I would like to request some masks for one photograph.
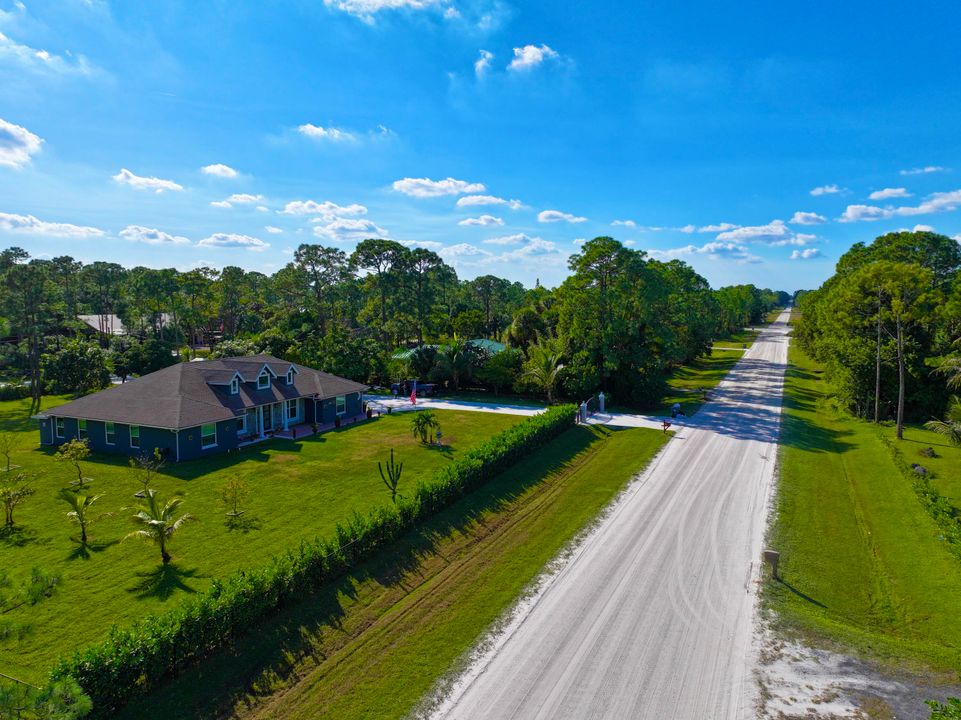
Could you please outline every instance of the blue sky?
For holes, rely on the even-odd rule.
[[[487,273],[554,286],[565,277],[567,258],[585,238],[609,234],[658,258],[683,258],[717,286],[744,281],[789,290],[819,285],[849,244],[895,229],[925,226],[961,239],[961,47],[957,42],[961,5],[946,2],[746,3],[689,2],[523,3],[504,0],[333,0],[106,2],[99,0],[0,0],[0,245],[21,245],[32,254],[177,268],[234,264],[270,273],[285,265],[298,243],[316,242],[349,250],[363,237],[380,236],[435,249],[466,278]]]

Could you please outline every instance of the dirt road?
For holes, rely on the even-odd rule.
[[[432,715],[437,718],[612,719],[701,720],[750,718],[754,716],[751,647],[755,592],[767,500],[773,479],[783,379],[787,356],[786,313],[764,331],[698,414],[696,424],[682,428],[648,470],[631,487],[573,555],[489,642]]]

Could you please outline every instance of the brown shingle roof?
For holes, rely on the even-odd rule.
[[[315,397],[325,399],[365,390],[366,385],[267,355],[255,355],[199,362],[181,363],[47,410],[45,414],[50,415],[174,429],[184,428],[234,418],[246,408],[301,397]],[[265,364],[278,376],[267,389],[257,390],[257,377]],[[236,372],[244,378],[237,395],[230,395],[229,382]],[[286,372],[292,365],[296,370],[293,385],[286,385]]]

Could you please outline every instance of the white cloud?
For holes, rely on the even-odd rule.
[[[434,251],[437,251],[444,247],[443,243],[434,241],[412,240],[397,240],[400,244],[410,248],[423,248]]]
[[[746,242],[775,243],[792,238],[795,233],[781,220],[774,220],[768,224],[759,226],[745,226],[720,233],[716,236],[716,240],[724,242]]]
[[[486,50],[481,49],[479,59],[475,61],[474,66],[475,74],[478,78],[483,77],[490,68],[491,62],[494,57],[494,54]]]
[[[250,204],[260,202],[264,200],[264,196],[260,194],[255,195],[251,194],[239,193],[241,194],[233,194],[227,198],[228,202],[240,204]]]
[[[503,219],[488,214],[484,214],[476,218],[467,218],[458,222],[458,225],[463,226],[479,226],[483,227],[492,226],[500,226],[504,224]]]
[[[684,226],[676,229],[680,232],[687,234],[692,234],[697,230],[696,226],[692,224],[689,224]]]
[[[501,205],[506,206],[513,210],[522,209],[524,206],[520,200],[514,199],[509,200],[491,195],[468,195],[459,198],[456,204],[459,207],[481,206],[488,205]]]
[[[299,126],[296,130],[307,137],[318,140],[324,140],[334,142],[351,142],[356,140],[356,136],[348,131],[332,127],[323,127],[307,123]]]
[[[739,228],[740,226],[735,224],[723,222],[717,224],[707,225],[697,228],[697,233],[708,233],[723,232]]]
[[[315,226],[313,230],[315,236],[339,242],[357,241],[373,237],[385,237],[390,233],[368,219],[334,218],[325,224]]]
[[[384,10],[398,10],[402,9],[417,10],[422,10],[446,5],[446,0],[324,0],[325,6],[332,7],[358,17],[368,23],[372,23],[375,14]]]
[[[952,211],[961,206],[961,189],[953,191],[933,193],[926,197],[918,206],[883,207],[864,205],[849,205],[839,219],[840,222],[871,221],[896,217],[906,217]]]
[[[393,181],[392,188],[396,191],[412,197],[425,198],[484,192],[487,187],[480,183],[473,183],[449,177],[443,180],[434,181],[428,178],[409,178]]]
[[[800,225],[811,225],[822,224],[828,221],[825,217],[814,212],[809,212],[797,211],[788,222],[791,224]]]
[[[869,199],[874,201],[895,198],[909,197],[912,195],[907,192],[905,188],[887,188],[870,193]]]
[[[844,212],[838,219],[839,222],[873,221],[893,217],[893,210],[860,204],[848,205]]]
[[[63,56],[57,55],[46,50],[34,48],[17,42],[0,32],[0,63],[6,61],[17,65],[21,68],[36,73],[42,73],[58,75],[79,75],[88,76],[93,73],[93,68],[83,55],[74,55],[68,52]]]
[[[958,242],[961,243],[961,234],[957,234],[957,235],[952,236],[952,240],[953,239]]]
[[[174,181],[162,179],[155,177],[144,177],[138,176],[124,168],[116,175],[112,176],[115,181],[122,184],[126,184],[139,190],[153,190],[159,194],[167,190],[174,191],[182,191],[183,187]]]
[[[947,168],[940,166],[926,166],[924,167],[900,170],[899,174],[903,176],[910,176],[942,172],[946,172]]]
[[[815,188],[810,191],[810,195],[815,196],[820,196],[830,194],[836,194],[841,192],[840,188],[836,185],[832,184],[833,185],[828,185],[820,186]]]
[[[912,232],[936,232],[934,227],[930,225],[918,224],[912,228]]]
[[[571,223],[578,223],[586,221],[587,217],[576,216],[572,214],[563,212],[556,210],[546,210],[540,212],[537,217],[538,221],[542,223],[547,223],[563,221]]]
[[[578,247],[582,246],[587,242],[587,238],[574,238],[576,239],[572,240],[572,244]]]
[[[32,215],[23,215],[4,213],[0,212],[0,230],[11,232],[52,237],[82,238],[103,236],[105,232],[98,228],[86,226],[80,226],[67,223],[59,223],[42,221]]]
[[[803,250],[795,250],[791,253],[790,258],[792,260],[803,260],[816,258],[821,256],[821,251],[816,248],[807,248]]]
[[[205,174],[217,177],[230,179],[238,177],[239,175],[238,171],[224,164],[212,164],[201,167],[201,171]]]
[[[43,140],[38,136],[23,127],[4,120],[0,117],[0,166],[10,167],[14,169],[19,169],[30,163],[32,156],[40,151]]]
[[[201,247],[222,248],[239,248],[257,252],[263,251],[270,247],[269,243],[264,242],[258,238],[245,235],[228,233],[215,233],[201,240],[196,244]]]
[[[140,242],[153,245],[189,245],[191,241],[185,237],[171,235],[165,232],[159,230],[136,225],[129,225],[119,232],[119,236],[127,240],[135,242]]]
[[[509,235],[491,238],[484,240],[484,244],[505,245],[516,245],[528,242],[534,239],[523,233],[518,233]]]
[[[318,215],[324,221],[328,222],[338,217],[366,215],[368,210],[365,206],[358,204],[353,204],[342,206],[330,201],[319,203],[312,200],[302,201],[298,200],[289,202],[285,206],[278,214],[297,215]]]
[[[265,206],[261,205],[257,205],[255,209],[256,211],[264,213],[269,212],[269,208]]]
[[[514,57],[508,66],[508,70],[526,70],[534,67],[549,59],[555,59],[559,57],[558,53],[545,44],[539,46],[531,45],[514,48]]]
[[[281,228],[274,226],[269,225],[264,228],[269,234],[280,234],[284,232]]]
[[[629,219],[627,220],[616,220],[611,223],[611,226],[621,226],[633,229],[638,227],[635,221]]]
[[[654,258],[660,260],[668,260],[695,255],[705,255],[714,260],[721,259],[729,259],[741,264],[761,262],[761,258],[752,254],[746,246],[737,242],[712,241],[700,246],[691,245],[665,250],[653,249],[648,252]]]
[[[486,250],[477,247],[468,243],[460,243],[443,248],[439,253],[442,257],[452,259],[467,258],[492,257],[492,253]]]
[[[232,208],[232,204],[225,200],[220,201],[211,201],[209,204],[214,207],[221,208]]]

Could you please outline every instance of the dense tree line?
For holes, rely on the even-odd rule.
[[[220,271],[205,267],[183,272],[172,269],[126,268],[111,262],[81,263],[69,257],[33,260],[19,247],[0,252],[3,373],[8,380],[24,378],[39,402],[40,392],[87,392],[104,386],[112,373],[122,378],[143,374],[196,355],[221,356],[265,352],[365,382],[383,383],[405,377],[429,378],[456,388],[472,381],[496,391],[515,388],[579,398],[602,388],[626,402],[643,403],[654,399],[671,369],[708,351],[713,339],[760,320],[769,309],[787,303],[788,295],[747,285],[714,289],[682,261],[658,262],[605,236],[589,241],[569,262],[571,274],[557,289],[529,288],[489,274],[465,281],[433,251],[381,239],[363,240],[352,253],[309,243],[298,247],[291,262],[271,276],[229,265]],[[495,355],[465,341],[478,338],[501,340],[510,348]],[[119,316],[129,333],[123,337],[111,334],[110,317]],[[77,319],[79,313],[98,317],[96,332]],[[394,356],[397,348],[420,348],[401,360]]]
[[[796,335],[803,348],[824,364],[828,375],[842,405],[859,416],[877,420],[896,419],[900,436],[904,421],[940,417],[947,403],[946,382],[953,382],[952,368],[958,368],[961,336],[961,246],[957,241],[934,232],[900,232],[884,234],[870,244],[856,243],[838,261],[834,275],[817,290],[803,294],[797,301],[802,314],[797,323]]]

